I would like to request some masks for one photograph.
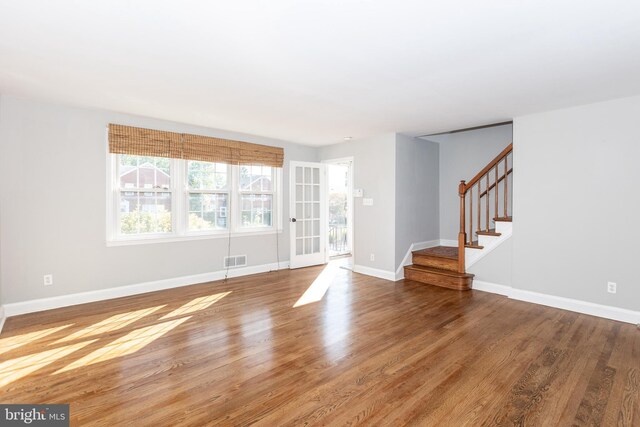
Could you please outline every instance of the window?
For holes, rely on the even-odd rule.
[[[230,165],[225,164],[194,161],[187,161],[188,231],[203,230],[228,229],[227,211],[229,203],[229,193],[228,189]]]
[[[273,188],[273,168],[266,166],[247,166],[243,165],[239,167],[239,184],[240,204],[241,208],[240,215],[240,225],[245,228],[256,227],[269,227],[272,225],[273,201],[274,197]]]
[[[220,163],[119,154],[110,154],[110,192],[108,237],[108,241],[156,241],[166,239],[181,239],[226,236],[230,233],[272,232],[282,227],[280,221],[276,221],[276,209],[280,207],[278,179],[281,175],[281,169],[256,165],[244,165],[236,166]]]
[[[173,229],[172,220],[172,208],[173,196],[171,188],[171,161],[165,158],[124,155],[120,155],[118,165],[118,178],[117,199],[119,207],[120,227],[120,233],[124,235],[159,234],[171,233]]]

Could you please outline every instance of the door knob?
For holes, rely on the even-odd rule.
[[[297,221],[296,218],[291,218],[290,221],[295,223]]]

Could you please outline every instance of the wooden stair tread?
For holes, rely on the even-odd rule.
[[[501,233],[495,231],[495,229],[488,229],[490,230],[481,231],[477,231],[476,233],[477,235],[496,236],[496,237],[501,236]]]
[[[475,276],[470,273],[461,273],[448,270],[434,268],[417,265],[412,264],[404,267],[406,269],[422,271],[441,275],[459,278],[471,278]]]
[[[439,246],[434,247],[415,251],[413,251],[412,254],[418,256],[431,256],[435,257],[452,259],[457,260],[458,258],[458,247]]]
[[[470,243],[472,244],[465,244],[466,249],[467,248],[480,249],[484,249],[484,246],[480,246],[478,243],[478,241],[474,241]]]
[[[506,216],[508,217],[498,217],[494,218],[494,221],[503,222],[512,222],[512,217],[510,216]]]
[[[462,273],[455,271],[414,264],[404,267],[405,279],[411,281],[461,291],[471,290],[472,286],[474,274]]]

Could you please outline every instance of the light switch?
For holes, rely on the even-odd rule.
[[[363,198],[362,201],[363,206],[373,206],[373,199],[371,198]]]

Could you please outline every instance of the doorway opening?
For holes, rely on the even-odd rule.
[[[328,207],[327,241],[328,254],[330,258],[351,256],[353,252],[353,218],[352,179],[352,171],[353,163],[352,159],[337,159],[327,161],[327,171],[328,189],[327,193]]]

